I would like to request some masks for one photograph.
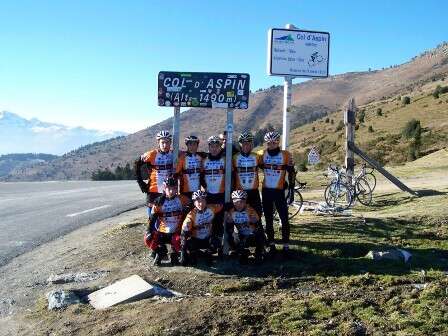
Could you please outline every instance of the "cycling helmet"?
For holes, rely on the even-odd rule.
[[[271,131],[267,133],[266,133],[264,137],[264,141],[266,142],[270,142],[277,141],[280,139],[280,134],[276,131]]]
[[[208,143],[209,145],[212,144],[221,144],[221,139],[217,136],[210,136],[208,139]]]
[[[243,190],[236,190],[232,192],[231,196],[232,200],[236,200],[240,199],[246,200],[247,198],[247,193]]]
[[[186,144],[190,143],[188,142],[199,143],[199,141],[198,137],[197,137],[193,135],[189,135],[191,136],[187,136],[184,141],[185,141],[185,145]]]
[[[169,131],[163,130],[161,131],[159,131],[156,136],[156,139],[159,140],[163,139],[172,140],[172,136]]]
[[[164,184],[167,186],[168,186],[172,187],[177,186],[178,183],[176,178],[173,176],[169,176],[164,180]]]
[[[244,132],[239,136],[238,141],[239,143],[246,142],[251,142],[255,139],[254,138],[251,132]]]
[[[205,199],[207,195],[207,193],[203,191],[199,190],[194,192],[193,192],[192,196],[192,200],[194,201],[200,199]]]

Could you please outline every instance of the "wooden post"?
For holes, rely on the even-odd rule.
[[[354,165],[355,167],[354,158],[354,153],[350,144],[355,144],[355,129],[356,111],[356,107],[355,102],[353,97],[349,101],[347,108],[344,114],[344,121],[346,133],[346,137],[345,148],[346,152],[345,161],[347,181],[349,185],[353,185],[352,184],[354,173]]]

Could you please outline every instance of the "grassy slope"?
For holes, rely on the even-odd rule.
[[[366,114],[364,123],[359,124],[359,128],[356,132],[355,139],[357,144],[375,158],[384,164],[400,164],[406,162],[408,158],[408,150],[411,140],[402,139],[401,132],[406,123],[413,118],[420,120],[423,128],[421,151],[423,155],[445,147],[448,141],[448,94],[441,95],[439,99],[434,99],[431,94],[437,85],[448,85],[447,81],[438,81],[425,84],[417,91],[407,94],[411,99],[411,104],[403,105],[399,100],[398,96],[364,105],[358,107],[358,111],[364,109]],[[326,117],[293,130],[291,137],[291,150],[297,158],[302,157],[313,145],[320,149],[323,164],[319,168],[329,162],[343,162],[344,152],[343,142],[345,137],[345,127],[338,131],[337,126],[343,119],[343,112],[339,111],[328,116],[330,122],[325,122]],[[382,116],[376,115],[379,107],[382,111]],[[373,126],[373,132],[368,131],[369,126]]]
[[[46,312],[44,299],[39,300],[34,310],[27,318],[35,333],[115,335],[289,335],[384,335],[443,335],[448,333],[447,277],[448,263],[448,209],[447,204],[448,182],[445,171],[448,160],[448,151],[442,150],[394,170],[399,176],[416,187],[420,186],[423,169],[427,191],[423,198],[415,198],[394,189],[380,180],[374,204],[371,208],[355,207],[352,217],[331,217],[306,214],[301,216],[292,223],[292,248],[296,259],[287,262],[269,261],[261,267],[250,266],[241,267],[233,260],[218,263],[213,269],[201,265],[197,268],[156,268],[147,266],[146,252],[141,243],[144,220],[112,228],[99,237],[101,248],[80,269],[109,269],[114,280],[133,274],[139,274],[151,282],[159,283],[189,295],[180,301],[158,301],[146,300],[97,312],[87,305],[75,305],[62,312]],[[389,247],[405,248],[414,255],[408,265],[394,262],[375,262],[364,257],[369,250]],[[303,173],[303,179],[308,180],[316,176],[315,172]],[[426,284],[424,289],[416,289],[413,284]],[[304,194],[306,200],[312,193],[317,197],[318,191]]]

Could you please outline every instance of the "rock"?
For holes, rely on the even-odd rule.
[[[75,292],[71,291],[59,290],[55,290],[48,293],[47,294],[48,306],[48,310],[53,310],[66,308],[68,306],[73,304],[77,304],[81,302],[80,298],[78,296]]]
[[[52,284],[56,284],[73,283],[71,282],[79,283],[93,281],[101,278],[107,275],[110,272],[108,271],[97,270],[99,271],[87,272],[70,273],[55,275],[52,274],[47,280],[47,283]]]
[[[181,294],[158,286],[154,286],[148,283],[139,276],[138,275],[134,275],[116,282],[111,285],[101,289],[88,295],[89,303],[96,309],[103,309],[122,303],[126,303],[151,297],[158,296],[168,298],[176,296],[181,296]]]
[[[385,260],[391,260],[404,262],[408,262],[412,255],[407,251],[399,249],[388,249],[390,250],[379,251],[381,250],[373,251],[369,251],[365,257],[372,259],[376,261]]]

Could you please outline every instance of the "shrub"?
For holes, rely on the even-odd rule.
[[[374,131],[373,127],[370,125],[369,124],[368,131],[369,133],[373,133]]]
[[[334,124],[334,120],[332,118],[330,121],[331,124]]]
[[[358,119],[360,123],[364,123],[365,119],[365,109],[364,109],[360,110],[360,111],[358,115]]]
[[[406,105],[411,103],[411,100],[409,96],[406,96],[402,98],[402,101],[403,105]]]
[[[382,109],[380,108],[379,107],[376,111],[376,112],[378,116],[382,116]]]
[[[341,119],[339,122],[339,123],[336,128],[336,131],[339,131],[343,129],[344,127],[344,123]]]
[[[317,131],[316,130],[315,126],[313,126],[312,129],[313,132]]]
[[[415,119],[411,119],[411,120],[407,122],[405,126],[403,128],[401,134],[402,132],[403,137],[408,139],[410,138],[414,138],[421,135],[421,124],[419,120]]]
[[[328,117],[325,119],[325,123],[329,123],[329,119]]]

